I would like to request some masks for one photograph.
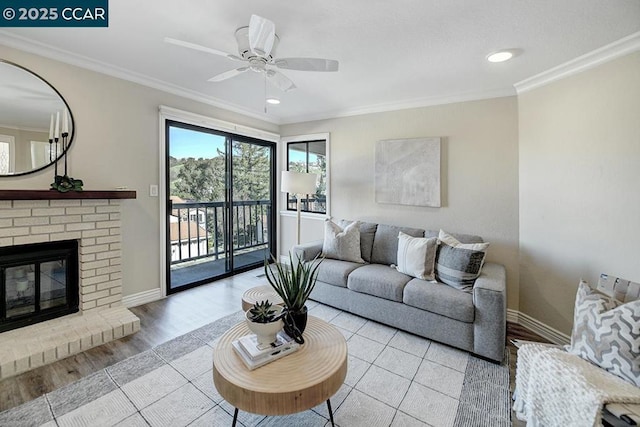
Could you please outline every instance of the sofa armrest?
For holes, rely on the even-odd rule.
[[[292,248],[292,252],[294,257],[298,256],[303,261],[310,261],[314,259],[318,255],[322,252],[323,240],[319,240],[303,244],[296,245]]]
[[[486,357],[495,361],[502,361],[506,342],[506,271],[504,266],[494,263],[485,263],[481,273],[474,285],[473,292],[473,298],[475,309],[474,332],[474,353]]]

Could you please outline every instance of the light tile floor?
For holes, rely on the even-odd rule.
[[[509,426],[509,388],[508,369],[476,359],[467,353],[316,303],[311,303],[310,314],[322,318],[337,327],[346,338],[349,352],[347,376],[343,385],[331,399],[336,425],[343,427],[408,426],[453,426],[459,408],[467,410],[461,399],[468,363],[487,363],[487,368],[505,373],[494,387],[503,390],[504,402],[488,403],[497,407],[483,411],[507,418],[489,417],[492,426]],[[27,404],[0,414],[0,425],[20,425],[21,416],[37,417],[37,425],[55,425],[54,415],[59,427],[106,425],[131,426],[230,426],[234,409],[217,393],[212,380],[212,344],[218,336],[242,318],[236,314],[195,332],[178,338],[135,356]],[[308,411],[284,417],[267,417],[239,411],[239,421],[242,426],[329,426],[327,405],[323,403]]]

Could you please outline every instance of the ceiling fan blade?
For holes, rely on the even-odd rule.
[[[267,56],[271,53],[275,40],[275,24],[271,21],[257,15],[251,15],[249,26],[248,38],[251,51],[260,56]]]
[[[248,67],[242,67],[235,69],[224,72],[213,77],[208,80],[208,81],[213,82],[219,82],[234,77],[247,71],[251,68]]]
[[[171,44],[212,54],[229,58],[230,59],[239,61],[243,61],[243,59],[235,55],[231,54],[215,49],[193,43],[171,38],[165,36],[164,42]]]
[[[273,84],[281,90],[286,92],[292,90],[296,88],[295,84],[287,77],[283,74],[277,71],[273,70],[267,70],[266,73],[267,76]]]
[[[274,63],[278,68],[305,71],[314,71],[327,72],[338,71],[339,66],[339,62],[335,60],[316,58],[282,58],[274,61]]]

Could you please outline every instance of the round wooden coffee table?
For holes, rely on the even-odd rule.
[[[280,305],[284,303],[280,297],[270,285],[264,285],[251,288],[246,291],[245,292],[242,297],[242,310],[246,312],[248,310],[257,302],[267,300],[271,303],[275,305]]]
[[[313,316],[309,316],[307,326],[303,334],[305,342],[298,351],[252,371],[248,369],[232,347],[232,341],[250,333],[245,322],[237,324],[220,337],[215,347],[213,361],[213,378],[216,389],[224,399],[235,407],[233,426],[235,426],[239,409],[247,412],[265,415],[284,415],[305,411],[326,401],[333,426],[333,415],[329,399],[343,384],[347,370],[347,345],[343,336],[336,328]]]

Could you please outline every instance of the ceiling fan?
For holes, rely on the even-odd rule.
[[[252,14],[249,26],[238,28],[235,33],[238,46],[238,55],[228,53],[215,49],[192,43],[167,37],[163,40],[168,43],[228,58],[245,64],[235,69],[227,71],[212,77],[207,81],[216,82],[223,81],[249,71],[262,73],[276,86],[283,91],[288,91],[296,88],[295,84],[285,75],[271,67],[291,70],[329,72],[338,70],[339,64],[336,60],[317,58],[276,58],[275,54],[279,39],[275,31],[275,25],[271,20]]]

